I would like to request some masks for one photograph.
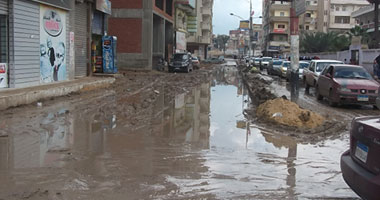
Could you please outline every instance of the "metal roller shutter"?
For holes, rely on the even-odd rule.
[[[88,20],[87,9],[88,8],[86,3],[78,3],[80,4],[76,4],[75,9],[75,76],[78,77],[82,77],[87,75],[87,64],[89,60],[88,61],[87,46],[88,46],[87,35]]]
[[[7,15],[8,13],[8,0],[0,0],[0,15]]]

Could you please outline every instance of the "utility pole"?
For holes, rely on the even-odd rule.
[[[251,1],[253,0],[250,0],[250,10],[249,17],[250,15],[249,22],[249,56],[251,56],[252,48],[252,42],[253,32],[252,21],[253,23],[252,18],[252,3]]]
[[[291,100],[292,102],[296,102],[298,101],[299,93],[299,76],[298,72],[299,66],[299,20],[297,15],[296,14],[296,2],[297,1],[293,0],[291,2],[290,16],[291,20],[290,24],[291,32],[291,76],[290,80],[291,88]]]
[[[375,48],[379,48],[379,41],[380,43],[379,39],[380,35],[379,34],[379,7],[378,9],[380,1],[378,0],[376,1],[374,1],[374,7],[375,5],[374,12],[374,32],[375,44]]]

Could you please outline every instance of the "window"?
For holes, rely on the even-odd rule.
[[[327,27],[327,22],[324,22],[324,27]]]
[[[346,6],[342,6],[342,11],[346,11]]]
[[[280,12],[280,16],[285,16],[285,12]]]
[[[8,59],[8,44],[7,27],[7,17],[3,15],[0,15],[0,63],[7,63]]]
[[[305,27],[305,30],[310,30],[310,28],[307,24]]]
[[[317,4],[318,2],[319,1],[314,1],[314,4]]]
[[[328,15],[328,11],[326,9],[324,12],[324,15]]]
[[[160,9],[163,10],[164,8],[164,0],[156,0],[155,2],[155,6]]]
[[[335,16],[335,23],[340,24],[349,24],[350,22],[350,17],[348,16]]]
[[[283,36],[279,36],[279,41],[284,41],[284,37]]]
[[[306,12],[305,17],[311,17],[311,13],[307,13]]]
[[[335,9],[336,11],[340,11],[340,7],[338,6],[336,6]]]
[[[334,9],[334,5],[332,3],[331,5],[331,9]]]
[[[306,6],[310,6],[310,1],[306,1]]]
[[[278,29],[285,29],[285,25],[281,24],[279,24],[278,27]]]

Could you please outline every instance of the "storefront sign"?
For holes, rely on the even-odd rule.
[[[70,10],[71,9],[70,4],[69,2],[74,0],[33,0],[33,1],[48,5],[60,8],[67,10]]]
[[[186,51],[186,34],[182,32],[177,31],[176,34],[176,50],[179,51]]]
[[[55,37],[60,35],[62,31],[63,27],[62,20],[60,16],[57,12],[58,11],[51,9],[49,9],[45,11],[42,20],[44,30],[51,36]]]
[[[40,8],[40,82],[43,83],[66,80],[66,58],[67,60],[66,51],[67,46],[66,43],[66,11],[45,6],[41,5]]]
[[[112,12],[111,3],[109,0],[97,0],[96,3],[96,9],[100,11],[108,14],[111,15]]]
[[[187,31],[190,33],[196,33],[197,31],[197,17],[195,16],[188,16],[187,23]]]
[[[273,32],[276,33],[285,33],[285,29],[274,29]]]
[[[239,22],[241,23],[240,24],[239,28],[242,29],[249,29],[249,21],[247,20],[243,20]]]

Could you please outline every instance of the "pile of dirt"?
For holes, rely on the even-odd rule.
[[[325,118],[318,114],[308,110],[300,108],[297,104],[283,98],[277,98],[272,100],[269,100],[259,106],[256,112],[257,117],[269,121],[277,123],[282,125],[300,128],[314,129],[324,124]]]

